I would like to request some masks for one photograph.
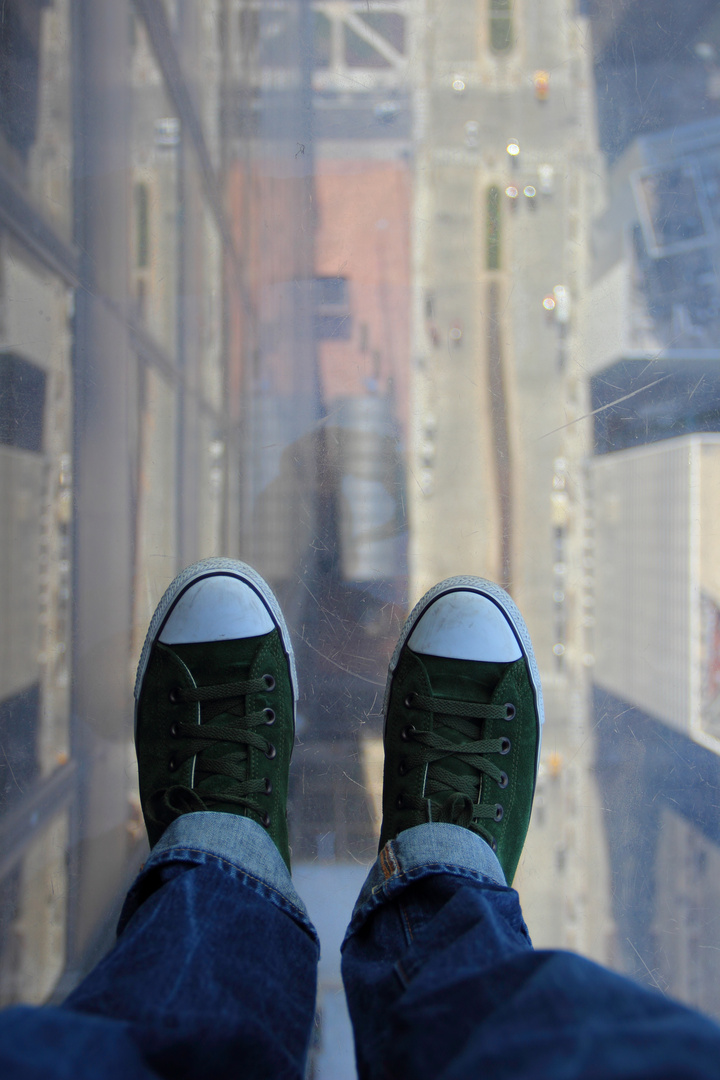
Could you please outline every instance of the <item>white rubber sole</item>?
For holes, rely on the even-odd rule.
[[[190,586],[205,578],[218,575],[231,576],[247,584],[259,597],[268,611],[279,632],[285,654],[289,663],[293,696],[293,721],[295,717],[298,688],[295,660],[288,629],[279,605],[270,587],[258,573],[244,562],[216,556],[191,565],[178,574],[167,588],[154,613],[149,626],[138,665],[134,691],[136,704],[147,667],[151,650],[175,604]]]
[[[539,765],[544,717],[544,705],[539,672],[535,658],[529,633],[520,611],[507,593],[493,582],[475,576],[456,576],[442,581],[429,590],[417,603],[408,617],[401,631],[399,639],[390,661],[383,705],[383,711],[386,725],[391,683],[402,650],[420,618],[438,597],[457,591],[471,591],[489,599],[501,610],[511,627],[528,666],[538,719],[538,744],[537,761]]]

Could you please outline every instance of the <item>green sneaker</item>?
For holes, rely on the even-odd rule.
[[[539,675],[525,622],[510,597],[495,584],[476,577],[453,577],[435,586],[418,603],[407,620],[390,663],[385,699],[385,760],[380,847],[406,829],[432,820],[464,826],[486,840],[497,854],[509,885],[513,880],[530,820],[540,751],[543,705]]]
[[[245,563],[215,557],[188,567],[171,583],[153,615],[139,663],[135,689],[135,733],[141,802],[151,848],[157,843],[167,826],[181,814],[209,810],[248,816],[266,828],[290,868],[286,809],[289,767],[294,740],[297,679],[289,633],[275,597],[266,582]]]

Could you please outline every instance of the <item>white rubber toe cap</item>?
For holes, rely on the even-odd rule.
[[[273,630],[275,625],[269,611],[260,597],[251,586],[235,577],[225,574],[218,574],[200,579],[186,589],[175,603],[159,636],[159,641],[168,644],[183,644],[238,639],[263,635]]]
[[[470,590],[458,590],[441,595],[421,614],[408,640],[409,647],[416,653],[465,660],[499,663],[511,662],[520,659],[523,654],[517,639],[507,618],[497,605],[488,598]]]

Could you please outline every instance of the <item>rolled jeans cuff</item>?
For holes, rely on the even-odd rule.
[[[204,865],[215,863],[238,878],[241,883],[265,897],[288,914],[317,941],[317,934],[302,900],[293,885],[289,871],[278,849],[264,828],[248,817],[212,811],[183,814],[171,823],[153,849],[128,894],[118,923],[118,935],[147,896],[150,876],[161,867],[177,863]]]
[[[370,871],[355,905],[346,938],[356,931],[373,911],[398,893],[410,883],[432,875],[452,875],[494,886],[507,887],[505,876],[495,853],[481,837],[460,826],[434,821],[407,829],[385,845]]]

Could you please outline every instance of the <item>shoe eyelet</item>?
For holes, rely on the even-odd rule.
[[[408,724],[402,729],[401,734],[401,739],[407,742],[412,734],[416,732],[416,727],[412,724]]]
[[[272,788],[272,784],[270,778],[266,777],[265,780],[265,794],[271,794],[273,789]]]
[[[502,804],[496,804],[495,809],[495,815],[494,820],[499,823],[503,818],[504,812]]]
[[[506,773],[502,771],[498,785],[501,789],[505,789],[508,785],[509,779]]]
[[[275,722],[276,715],[274,710],[270,708],[266,708],[263,710],[267,720],[264,721],[265,725],[270,726]]]
[[[276,756],[276,747],[270,743],[267,748],[264,752],[267,759],[272,761]]]
[[[490,845],[493,852],[496,853],[497,851],[497,842],[493,837]]]
[[[271,826],[271,819],[270,814],[266,812],[263,816],[261,820],[261,824],[267,829]]]
[[[509,721],[514,719],[516,714],[516,709],[513,704],[508,702],[509,703],[505,703],[504,707],[506,711],[505,720]]]
[[[179,734],[179,726],[177,722],[173,722],[170,727],[169,732],[171,737],[177,738]]]
[[[168,770],[171,772],[176,772],[179,766],[177,760],[173,754],[168,761]]]
[[[265,674],[263,677],[263,681],[265,682],[266,688],[269,691],[274,691],[276,684],[276,682],[273,676],[269,674]]]
[[[405,776],[408,771],[407,765],[404,759],[400,761],[398,768],[398,774],[401,776]]]
[[[410,691],[406,696],[404,700],[404,704],[406,708],[414,708],[414,702],[417,696],[417,693]]]
[[[180,688],[174,687],[169,692],[168,696],[170,703],[175,704],[181,703],[182,699],[180,695]]]
[[[510,752],[511,746],[511,742],[509,738],[503,737],[501,740],[501,745],[500,754],[504,756]]]
[[[404,799],[402,794],[399,794],[396,800],[396,810],[400,810],[404,809]]]

